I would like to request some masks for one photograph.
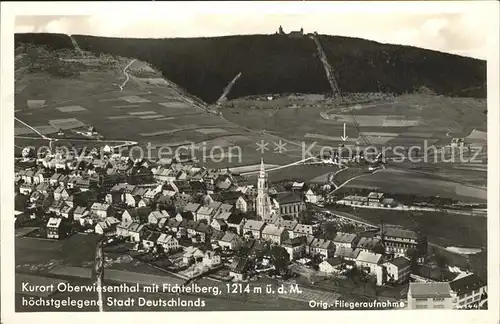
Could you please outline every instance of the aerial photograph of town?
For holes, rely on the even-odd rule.
[[[487,236],[487,120],[486,59],[462,53],[441,51],[418,44],[381,42],[354,35],[348,37],[299,20],[275,18],[267,27],[249,31],[192,37],[166,33],[161,37],[140,37],[135,34],[98,34],[70,28],[90,17],[16,16],[16,26],[43,26],[17,30],[14,38],[15,80],[14,114],[15,170],[15,312],[216,311],[445,309],[468,310],[488,309]],[[414,16],[415,24],[431,26],[432,15]],[[263,15],[260,24],[271,21]]]

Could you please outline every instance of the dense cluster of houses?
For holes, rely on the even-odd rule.
[[[79,231],[93,232],[110,237],[119,237],[147,250],[162,248],[165,253],[177,251],[182,248],[201,248],[204,252],[193,252],[193,259],[212,264],[219,264],[220,253],[265,245],[279,248],[287,253],[287,262],[307,263],[314,261],[319,271],[325,274],[333,274],[352,267],[362,268],[377,278],[377,284],[406,282],[409,278],[411,263],[407,253],[411,249],[422,255],[426,252],[426,238],[416,233],[397,226],[383,226],[379,231],[358,234],[337,232],[331,240],[321,238],[319,226],[302,223],[300,216],[306,209],[306,201],[314,201],[318,198],[311,189],[305,189],[302,183],[294,183],[290,192],[280,192],[251,184],[247,184],[243,178],[224,169],[206,169],[187,158],[166,159],[155,162],[141,160],[135,161],[110,154],[102,156],[90,151],[85,158],[66,157],[56,154],[24,161],[26,166],[16,172],[16,209],[19,215],[44,215],[44,233],[47,238],[62,239],[76,226]],[[256,201],[263,189],[267,189],[265,194],[271,196],[272,213],[258,214]],[[234,260],[229,267],[234,278],[244,278],[248,257],[241,257]],[[367,198],[368,203],[379,204],[385,201],[381,193],[371,193]],[[204,258],[209,251],[213,255]]]

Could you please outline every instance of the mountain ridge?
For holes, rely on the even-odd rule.
[[[242,75],[227,98],[233,98],[271,93],[331,93],[325,74],[313,41],[306,36],[292,37],[285,35],[239,35],[215,37],[146,39],[87,36],[73,34],[72,37],[84,51],[134,58],[147,62],[163,73],[164,78],[171,80],[207,102],[215,102],[229,82],[241,71]],[[359,38],[319,35],[322,44],[342,92],[380,92],[401,94],[414,92],[421,87],[426,87],[440,95],[486,98],[486,61],[409,46],[386,44]],[[15,34],[15,43],[29,43],[56,48],[73,48],[70,36],[63,34]]]

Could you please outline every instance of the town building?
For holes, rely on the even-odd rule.
[[[262,232],[262,237],[263,239],[279,245],[285,240],[288,239],[288,230],[287,232],[284,228],[271,224],[267,224],[264,228]]]
[[[148,218],[148,222],[149,224],[158,225],[158,224],[162,219],[166,219],[170,218],[170,215],[164,210],[162,211],[154,211],[149,214]]]
[[[305,256],[306,252],[306,246],[305,241],[306,241],[304,237],[295,237],[297,238],[292,238],[284,241],[281,245],[287,252],[291,261],[302,258]]]
[[[316,204],[320,201],[321,197],[317,195],[310,189],[309,188],[305,194],[305,198],[306,202],[313,203],[311,204]]]
[[[384,271],[383,267],[381,265],[383,261],[383,255],[364,251],[360,251],[356,259],[355,263],[357,267],[362,269],[366,271],[370,274],[376,276],[377,281],[377,285],[381,285],[385,282]]]
[[[401,283],[405,282],[410,278],[411,270],[411,264],[410,260],[404,257],[398,257],[382,264],[386,270],[386,282],[391,283]]]
[[[425,255],[427,251],[427,240],[425,236],[421,234],[404,228],[399,226],[391,225],[386,225],[384,224],[379,232],[375,234],[375,237],[381,239],[382,243],[384,244],[386,253],[390,254],[394,254],[394,256],[406,256],[408,249],[413,248],[420,255]]]
[[[244,225],[243,229],[243,233],[245,234],[250,233],[254,239],[260,239],[262,236],[262,232],[265,226],[265,223],[261,221],[252,220],[248,220]]]
[[[329,258],[333,256],[335,250],[335,246],[333,242],[332,241],[318,238],[314,238],[310,244],[309,247],[309,254],[312,256],[320,255],[323,259]]]
[[[354,249],[350,247],[341,246],[337,246],[335,250],[334,255],[335,257],[339,257],[345,260],[350,261],[355,261],[359,255],[360,251],[359,249]]]
[[[131,241],[134,242],[139,242],[141,241],[145,231],[145,225],[137,222],[134,222],[129,225],[128,230],[128,237],[129,235]]]
[[[209,267],[211,268],[219,266],[221,263],[221,257],[219,253],[212,251],[207,251],[204,256],[202,261],[204,265]]]
[[[234,212],[224,221],[228,224],[227,225],[228,230],[231,230],[240,235],[243,235],[246,222],[246,220],[244,216],[244,214],[238,212]],[[225,213],[221,214],[222,215]]]
[[[298,237],[312,235],[314,234],[314,230],[312,225],[298,224],[297,224],[292,231],[292,237]]]
[[[211,223],[212,219],[215,214],[215,209],[209,206],[203,206],[199,208],[196,213],[195,216],[196,221],[204,220],[208,222],[209,223]]]
[[[356,245],[360,238],[355,234],[350,233],[338,232],[337,232],[335,236],[332,241],[333,241],[335,245],[341,247],[345,247],[355,249]]]
[[[158,237],[157,242],[157,244],[162,246],[166,254],[167,253],[179,250],[179,243],[177,239],[171,235],[163,233]]]
[[[91,213],[96,214],[99,218],[103,219],[109,216],[110,216],[111,207],[110,205],[105,203],[101,203],[95,202],[91,207]]]
[[[286,220],[282,223],[281,227],[285,228],[286,231],[287,229],[289,236],[289,238],[294,238],[294,230],[295,228],[298,224],[298,222],[294,220]]]
[[[449,282],[410,282],[407,295],[408,309],[454,309],[454,304],[453,299],[456,298],[456,294],[452,290]]]
[[[480,278],[476,275],[472,273],[461,273],[453,280],[449,283],[451,289],[457,296],[455,304],[456,307],[464,309],[480,302],[483,296],[487,291],[486,283]]]
[[[230,232],[226,232],[222,238],[218,241],[218,244],[223,248],[224,248],[232,250],[237,250],[241,247],[242,243],[240,236],[234,233]]]
[[[57,240],[65,238],[69,233],[69,226],[67,222],[62,218],[51,217],[47,222],[46,227],[46,237],[50,239],[57,239]]]
[[[325,274],[328,275],[339,273],[343,264],[343,260],[337,257],[333,257],[325,259],[318,265],[320,272]]]
[[[356,243],[356,248],[360,249],[361,251],[374,252],[382,253],[384,250],[383,244],[379,238],[369,237],[360,237],[358,241]]]
[[[280,215],[285,216],[290,216],[297,219],[300,213],[306,210],[306,206],[304,201],[298,194],[292,193],[286,193],[284,194],[279,194],[277,198],[278,206],[279,204]]]
[[[235,257],[232,263],[230,264],[229,269],[229,274],[233,279],[233,281],[242,281],[246,279],[246,274],[248,270],[249,264],[248,259],[246,258]]]

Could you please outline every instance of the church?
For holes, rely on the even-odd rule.
[[[278,214],[279,210],[279,206],[276,200],[271,198],[269,194],[267,175],[265,171],[264,163],[261,157],[261,162],[260,169],[257,182],[257,195],[255,201],[255,208],[256,214],[258,219],[267,219],[274,216]]]

